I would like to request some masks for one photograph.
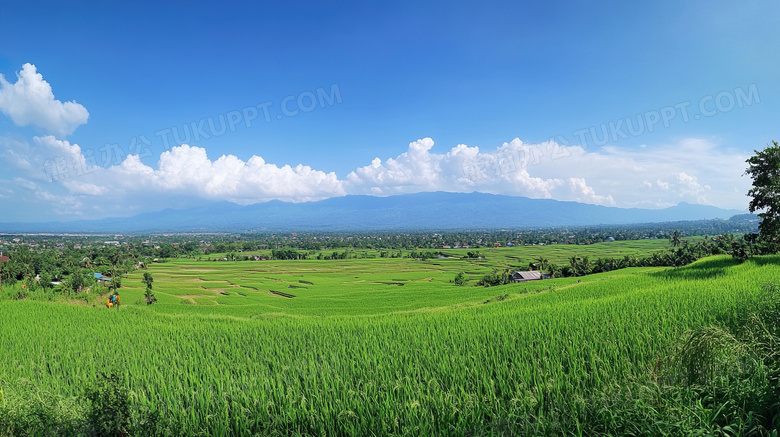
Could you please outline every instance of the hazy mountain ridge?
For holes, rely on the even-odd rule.
[[[0,223],[0,232],[94,232],[98,233],[165,232],[225,232],[279,230],[306,231],[357,231],[403,229],[442,229],[507,228],[627,224],[727,218],[744,212],[708,206],[683,203],[673,207],[656,210],[633,208],[618,208],[546,199],[537,199],[480,193],[460,193],[430,192],[386,197],[362,196],[347,196],[306,203],[287,203],[278,201],[242,206],[226,202],[216,202],[210,205],[180,210],[169,209],[141,214],[132,217],[64,222],[29,223]]]

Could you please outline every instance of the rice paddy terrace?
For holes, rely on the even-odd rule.
[[[610,257],[619,258],[626,255],[643,256],[669,245],[665,239],[606,243],[584,246],[527,246],[514,248],[480,249],[480,259],[464,259],[468,251],[463,249],[443,251],[448,256],[442,259],[378,258],[378,252],[365,251],[359,255],[377,257],[345,260],[247,261],[207,261],[205,256],[199,261],[185,259],[152,265],[158,303],[153,310],[177,313],[188,312],[213,315],[249,316],[262,314],[311,315],[323,316],[380,314],[443,307],[487,299],[495,295],[496,289],[477,287],[453,287],[452,280],[460,271],[466,275],[467,284],[474,284],[480,278],[496,269],[526,269],[529,263],[542,256],[555,263],[567,264],[570,256]],[[137,302],[144,288],[140,281],[143,271],[136,271],[127,278],[123,290],[124,302]],[[223,258],[225,254],[212,254],[208,258],[214,260]],[[194,307],[184,308],[173,304],[190,304]],[[268,255],[262,252],[251,254]]]

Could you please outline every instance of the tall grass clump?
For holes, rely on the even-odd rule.
[[[780,425],[780,296],[778,284],[765,282],[742,317],[734,324],[720,323],[702,326],[684,332],[664,357],[660,358],[646,380],[639,380],[615,390],[605,392],[601,400],[592,409],[601,420],[594,421],[590,433],[594,435],[618,434],[625,435],[683,435],[776,436]]]

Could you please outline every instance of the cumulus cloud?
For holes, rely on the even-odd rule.
[[[387,195],[425,191],[435,191],[466,192],[477,191],[498,194],[518,195],[536,198],[551,198],[607,205],[614,205],[614,201],[610,195],[597,194],[584,178],[573,175],[561,174],[543,176],[530,173],[545,159],[571,157],[573,153],[554,143],[527,144],[518,139],[505,144],[493,151],[481,152],[479,148],[460,144],[443,154],[432,153],[433,139],[425,138],[409,144],[408,150],[395,158],[389,158],[384,163],[376,157],[371,165],[358,168],[346,177],[346,186],[349,192],[376,195]]]
[[[427,191],[480,192],[572,201],[609,206],[657,208],[675,205],[681,201],[744,209],[749,181],[741,177],[745,156],[739,152],[721,149],[706,141],[688,140],[669,145],[591,150],[549,142],[532,144],[515,139],[491,150],[461,144],[437,154],[432,138],[424,138],[410,143],[403,153],[386,159],[374,158],[370,164],[356,168],[341,180],[334,172],[326,172],[301,164],[294,166],[268,163],[258,155],[245,161],[230,154],[211,159],[204,148],[182,145],[162,153],[154,166],[144,164],[138,155],[127,156],[120,164],[105,168],[96,165],[85,156],[80,146],[51,136],[36,137],[31,148],[41,155],[32,162],[33,168],[63,161],[71,167],[68,176],[54,179],[65,192],[58,204],[59,210],[75,210],[63,206],[64,199],[91,213],[102,215],[130,214],[166,207],[184,207],[206,201],[228,201],[239,204],[250,204],[273,200],[296,202],[312,201],[351,194],[384,196]],[[36,186],[17,180],[16,187],[33,190],[44,199],[48,194]],[[6,161],[15,159],[6,153]]]
[[[35,65],[26,63],[18,74],[16,83],[11,84],[0,74],[0,110],[9,117],[18,126],[36,125],[59,137],[63,137],[72,133],[78,126],[87,122],[89,114],[85,107],[73,101],[63,103],[55,98],[51,86],[36,69]]]
[[[156,169],[144,164],[137,155],[130,155],[121,164],[90,174],[83,178],[69,182],[71,189],[79,193],[97,192],[102,186],[109,186],[113,192],[126,193],[146,192],[196,197],[211,200],[225,200],[240,204],[251,204],[275,199],[294,202],[313,201],[345,194],[341,182],[334,173],[326,173],[301,164],[295,166],[285,165],[280,167],[274,164],[266,163],[262,157],[253,156],[246,162],[232,155],[224,155],[212,161],[203,148],[182,145],[165,152],[160,156]]]
[[[94,163],[94,159],[87,159],[78,144],[72,144],[66,140],[58,140],[52,135],[40,137],[34,137],[35,151],[33,159],[39,167],[33,175],[50,181],[69,181],[74,178],[78,178],[90,173],[94,173],[102,169]]]
[[[375,157],[368,165],[360,166],[341,179],[335,174],[300,164],[293,166],[268,163],[258,155],[245,161],[233,155],[224,155],[211,160],[204,148],[181,145],[161,154],[155,166],[146,165],[137,154],[120,158],[122,163],[106,168],[98,166],[91,151],[84,152],[80,146],[62,139],[88,120],[89,114],[85,107],[73,101],[64,103],[56,99],[50,85],[32,64],[27,63],[17,75],[17,81],[11,84],[0,74],[0,110],[19,126],[33,125],[45,129],[49,135],[35,137],[31,143],[0,137],[0,158],[26,178],[10,178],[11,186],[0,189],[0,197],[7,198],[26,190],[36,198],[54,205],[57,212],[82,213],[93,205],[99,205],[93,212],[106,216],[106,202],[111,202],[124,212],[133,213],[159,206],[187,206],[191,200],[224,200],[240,204],[248,204],[274,200],[297,202],[311,201],[350,194],[385,196],[427,191],[480,192],[574,201],[610,206],[658,208],[674,205],[682,201],[745,209],[750,180],[741,177],[747,155],[739,151],[725,149],[708,140],[688,139],[666,145],[608,146],[595,150],[559,144],[553,141],[536,144],[526,143],[517,138],[494,148],[482,148],[461,144],[439,151],[430,137],[411,142],[398,156]],[[44,181],[55,183],[60,193],[41,188]],[[101,197],[100,203],[85,200]]]
[[[715,144],[700,139],[691,139],[663,146],[627,148],[608,147],[593,151],[577,146],[565,146],[552,141],[533,145],[516,138],[493,150],[482,151],[477,147],[458,145],[443,153],[433,153],[433,140],[426,138],[409,144],[408,150],[394,158],[383,160],[375,158],[370,165],[358,168],[346,177],[345,186],[348,192],[378,195],[387,195],[437,190],[456,192],[478,191],[499,194],[519,195],[535,198],[550,198],[610,206],[655,208],[671,206],[683,201],[744,209],[748,181],[740,178],[746,156],[736,151],[719,149]]]
[[[587,203],[604,205],[615,206],[614,198],[610,195],[598,195],[592,187],[588,186],[584,178],[569,178],[569,186],[570,190],[575,196],[575,200],[582,203]]]
[[[100,169],[93,160],[86,158],[80,146],[76,144],[72,144],[66,140],[59,140],[48,134],[47,136],[33,137],[32,143],[5,137],[0,137],[0,159],[11,165],[11,169],[21,170],[24,175],[30,179],[49,182],[65,180],[82,176],[87,173],[94,172]],[[88,151],[87,156],[91,156]]]

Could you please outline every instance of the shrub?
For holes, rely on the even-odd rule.
[[[85,397],[89,403],[89,409],[87,413],[87,423],[89,431],[95,435],[109,436],[114,435],[125,435],[129,424],[131,410],[129,392],[124,386],[121,378],[114,374],[107,375],[102,373],[98,377],[95,386],[87,390]]]

